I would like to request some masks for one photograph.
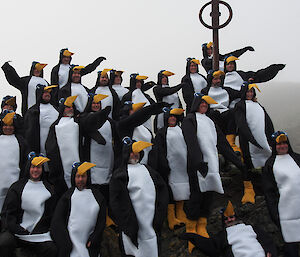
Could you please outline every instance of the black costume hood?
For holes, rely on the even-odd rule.
[[[75,177],[78,171],[78,167],[84,162],[74,162],[72,166],[71,179],[71,185],[72,187],[76,187],[75,182]],[[86,188],[90,188],[91,186],[91,177],[90,168],[87,172],[86,170],[87,178]]]
[[[116,76],[116,70],[112,69],[113,70],[110,70],[109,82],[111,82],[108,84],[113,85],[114,85],[114,81]],[[123,80],[122,75],[120,76],[121,78],[121,83],[119,84],[122,84]]]
[[[2,110],[4,106],[8,104],[5,102],[13,98],[17,98],[14,96],[6,95],[6,96],[2,98],[1,107]],[[13,110],[16,111],[17,107],[17,103],[15,103],[14,107],[13,105]]]
[[[34,76],[33,74],[34,68],[35,70],[35,65],[40,62],[33,61],[30,69],[30,76]],[[43,68],[40,73],[40,76],[39,77],[43,78]]]
[[[247,82],[245,82],[241,88],[241,100],[246,100],[246,94],[249,89],[248,89],[250,84]],[[256,97],[256,91],[254,87],[252,87],[254,93],[253,96],[252,100],[253,99]]]
[[[123,142],[122,155],[122,164],[120,165],[125,165],[127,167],[130,155],[130,154],[132,151],[132,146],[136,141],[131,139],[130,137],[124,137],[122,141]],[[144,155],[144,151],[143,150],[138,153],[140,153],[140,157],[139,161],[141,161]]]
[[[38,154],[33,151],[28,154],[27,160],[24,171],[24,177],[28,179],[30,179],[30,169],[32,160],[36,157],[46,157],[43,153]],[[42,168],[42,174],[40,180],[41,181],[43,181],[46,177],[44,165],[43,163]]]
[[[74,71],[73,70],[74,66],[75,67],[80,65],[74,65],[72,64],[70,69],[69,72],[68,83],[72,83],[72,75]],[[80,82],[79,82],[81,85],[81,80],[82,76],[81,74]]]
[[[158,74],[157,85],[162,85],[162,82],[161,81],[163,76],[165,76],[167,79],[167,84],[168,86],[169,82],[168,76],[167,76],[162,73],[166,70],[161,70]]]
[[[202,50],[203,58],[209,58],[208,54],[207,53],[207,43],[203,43],[205,44],[202,44]]]
[[[193,101],[192,103],[190,112],[193,113],[197,112],[200,104],[201,104],[202,101],[206,102],[202,97],[206,95],[200,93],[196,93],[195,92]],[[208,104],[208,109],[206,113],[206,114],[209,113],[210,109],[210,104]]]
[[[62,62],[62,58],[65,56],[63,54],[65,50],[68,50],[68,48],[64,48],[60,50],[59,57],[59,64],[63,63]],[[70,64],[72,60],[72,56],[70,56],[70,60],[69,64]]]
[[[192,62],[193,59],[196,59],[194,58],[189,57],[185,60],[187,61],[186,66],[186,75],[190,75],[190,66]],[[199,71],[199,67],[197,64],[197,74]]]
[[[100,85],[100,80],[101,72],[103,71],[98,71],[97,73],[97,77],[95,85],[95,87],[99,87]],[[108,79],[108,84],[105,86],[110,86],[113,81],[111,83],[111,80],[109,76],[108,75],[107,73]]]
[[[139,75],[138,73],[134,73],[130,75],[130,84],[129,89],[130,91],[134,91],[136,88],[136,83],[137,79],[135,78]],[[143,89],[144,81],[142,80],[140,80],[141,84],[142,84],[141,89],[143,91],[144,91]]]
[[[290,144],[289,139],[287,135],[284,131],[277,131],[272,134],[272,141],[271,145],[272,151],[272,157],[276,157],[274,156],[278,155],[276,149],[276,143],[277,145],[276,139],[278,136],[282,134],[286,136],[287,138],[288,150],[288,154],[293,155],[294,153],[294,152]]]
[[[16,114],[15,113],[13,120],[14,132],[13,134],[15,135],[21,133],[22,129],[23,129],[21,125],[23,124],[19,124]],[[3,135],[3,131],[2,128],[4,125],[4,123],[2,119],[6,116],[7,112],[8,113],[14,112],[12,111],[5,110],[1,113],[0,122],[0,135]]]
[[[168,119],[171,115],[172,116],[176,117],[176,125],[180,125],[182,123],[184,116],[184,114],[179,115],[171,114],[170,113],[172,109],[167,107],[164,107],[163,109],[163,113],[164,127],[168,127]]]
[[[228,71],[226,69],[226,62],[227,58],[231,57],[232,56],[234,55],[228,55],[230,56],[226,56],[224,59],[224,72],[227,73]],[[233,71],[236,71],[237,70],[237,66],[236,61],[231,61],[234,63],[234,67],[235,66]]]
[[[58,120],[62,117],[66,106],[65,107],[64,103],[66,99],[65,98],[61,98],[59,101],[59,104],[58,109],[59,115]],[[75,104],[73,102],[74,116],[72,117],[75,117],[79,115],[80,113],[76,108]]]

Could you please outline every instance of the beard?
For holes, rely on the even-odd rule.
[[[140,161],[138,159],[134,159],[130,158],[128,162],[130,164],[136,164]]]

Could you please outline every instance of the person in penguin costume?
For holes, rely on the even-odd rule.
[[[235,122],[237,127],[237,131],[239,138],[240,145],[243,155],[244,162],[249,170],[253,168],[262,168],[265,164],[266,160],[271,156],[271,150],[270,146],[272,141],[272,137],[271,137],[274,132],[273,124],[269,116],[264,108],[257,102],[256,93],[256,89],[260,92],[259,87],[255,84],[250,84],[246,83],[242,88],[241,101],[237,103],[234,110],[235,118]]]
[[[243,180],[249,182],[247,169],[233,151],[219,127],[206,115],[209,110],[209,105],[218,104],[214,99],[209,96],[196,93],[192,105],[191,112],[184,118],[182,126],[183,134],[187,147],[187,168],[190,184],[190,195],[189,199],[185,204],[184,209],[187,216],[186,231],[196,233],[207,238],[209,236],[206,230],[207,218],[209,215],[211,203],[213,198],[216,193],[222,194],[224,193],[219,172],[219,167],[218,152],[220,152],[224,157],[232,162],[242,173]],[[255,194],[253,189],[245,188],[244,195],[241,202],[254,202],[254,198]],[[189,251],[191,252],[194,246],[189,243]]]
[[[0,161],[0,172],[1,176],[0,185],[0,210],[1,210],[9,187],[20,178],[24,176],[24,172],[25,164],[28,148],[24,138],[19,132],[19,128],[16,122],[15,112],[4,111],[6,112],[5,117],[1,118],[0,127]]]
[[[221,256],[228,257],[244,257],[248,256],[251,257],[255,256],[260,257],[276,257],[277,255],[276,246],[270,236],[261,228],[257,226],[248,225],[238,218],[234,211],[233,204],[229,201],[226,209],[221,209],[223,229],[218,233],[210,238],[206,238],[194,233],[187,233],[181,236],[181,239],[189,240],[192,243],[206,255],[210,257],[217,257]]]
[[[36,86],[39,84],[47,86],[49,85],[47,81],[43,78],[43,69],[48,65],[33,61],[31,67],[29,76],[21,77],[20,78],[16,71],[7,61],[2,67],[3,72],[4,71],[6,79],[7,79],[8,83],[19,90],[20,90],[22,97],[22,106],[21,111],[24,118],[26,111],[36,103]]]
[[[45,145],[47,156],[52,159],[49,165],[49,179],[53,184],[58,185],[59,195],[65,192],[69,188],[71,187],[71,168],[73,163],[81,161],[82,149],[80,140],[81,136],[81,131],[79,123],[78,113],[74,104],[77,96],[72,96],[60,100],[58,119],[51,125]]]
[[[285,243],[284,248],[285,256],[299,256],[299,248],[300,236],[299,232],[300,228],[300,211],[299,207],[300,201],[300,196],[299,192],[300,184],[300,155],[294,152],[290,144],[287,134],[282,131],[277,131],[272,136],[272,155],[266,162],[263,171],[262,177],[264,193],[266,202],[272,221],[277,225],[281,232]]]
[[[130,83],[129,92],[124,95],[121,102],[121,106],[123,107],[125,103],[126,102],[130,101],[135,104],[144,102],[146,107],[156,102],[147,94],[145,92],[151,88],[156,84],[152,81],[145,83],[143,82],[149,77],[145,76],[142,76],[137,73],[135,74],[131,74],[130,77]],[[145,122],[144,126],[150,130],[151,132],[152,130],[152,124],[151,117],[149,117],[149,119]]]
[[[203,58],[201,61],[202,66],[203,66],[207,73],[209,73],[212,69],[213,71],[213,42],[208,42],[210,43],[206,43],[202,44],[202,48]],[[239,57],[248,51],[254,51],[254,48],[250,46],[249,46],[242,48],[226,54],[219,54],[219,64],[220,70],[224,71],[224,60],[226,56],[232,55],[238,57]]]
[[[42,155],[31,152],[28,156],[28,160],[26,165],[24,178],[12,184],[8,191],[1,213],[3,230],[5,231],[0,234],[0,255],[5,257],[12,256],[15,248],[20,247],[30,251],[38,256],[55,257],[57,252],[56,247],[51,238],[49,230],[51,221],[56,203],[56,199],[55,189],[52,185],[48,183],[45,177],[44,168],[43,164],[50,160]]]
[[[82,113],[83,112],[87,105],[88,99],[88,94],[90,91],[87,87],[81,84],[81,76],[82,78],[81,71],[86,67],[82,66],[73,66],[70,70],[69,81],[66,85],[61,88],[58,93],[58,99],[67,98],[67,97],[76,95],[78,96],[75,101],[74,103],[78,112]]]
[[[170,229],[174,231],[174,228],[179,226],[186,221],[186,216],[183,209],[184,201],[188,200],[190,193],[189,178],[187,172],[187,148],[180,125],[182,121],[184,110],[180,108],[171,109],[164,107],[164,127],[158,130],[154,140],[153,152],[149,160],[149,165],[153,168],[158,171],[168,186],[169,190],[169,199],[170,197],[168,208],[168,224]]]
[[[50,127],[57,119],[59,115],[57,108],[51,104],[52,93],[52,89],[57,88],[57,85],[46,86],[42,85],[37,85],[37,92],[36,90],[37,99],[36,104],[30,108],[26,113],[24,118],[25,132],[25,137],[27,141],[30,151],[40,152],[41,153],[46,154],[45,143],[47,139]]]
[[[103,232],[105,227],[105,220],[106,206],[105,201],[97,185],[93,185],[91,182],[91,168],[95,167],[95,164],[87,162],[77,162],[72,165],[71,187],[60,199],[56,207],[51,224],[51,234],[58,248],[58,257],[97,257],[99,256]]]
[[[200,61],[194,58],[187,58],[186,69],[186,73],[184,77],[182,78],[181,83],[185,85],[182,88],[182,92],[184,100],[186,104],[186,110],[188,114],[190,111],[194,96],[194,93],[200,93],[202,89],[206,87],[207,85],[207,81],[205,77],[201,74],[199,72],[199,67]]]
[[[164,219],[167,211],[168,199],[168,190],[166,185],[160,175],[148,165],[144,165],[139,162],[143,154],[143,150],[153,144],[141,141],[134,142],[128,137],[123,139],[124,145],[122,155],[122,163],[118,169],[114,171],[109,187],[110,193],[110,205],[115,223],[119,226],[120,232],[120,245],[123,256],[148,257],[159,257],[158,249],[160,235]]]
[[[114,90],[110,84],[110,79],[109,81],[108,72],[112,69],[105,69],[103,70],[98,72],[98,74],[95,86],[91,89],[91,93],[107,95],[108,97],[105,98],[101,103],[101,105],[103,109],[110,105],[111,109],[111,110],[109,114],[109,118],[112,118],[113,120],[117,120],[119,119],[120,105],[120,101],[118,95],[115,90]]]
[[[166,70],[161,70],[158,74],[158,78],[157,85],[153,88],[153,92],[155,96],[157,102],[165,102],[171,104],[171,108],[182,108],[182,106],[178,93],[178,91],[182,88],[183,84],[180,84],[174,87],[170,87],[169,84],[169,77],[175,75],[174,73]],[[156,133],[158,129],[159,129],[165,126],[164,125],[163,113],[156,116],[154,122],[154,132]]]
[[[113,68],[110,72],[110,82],[112,89],[114,89],[118,96],[120,101],[121,101],[124,95],[129,92],[129,90],[121,85],[123,81],[122,75],[124,71],[113,70]]]

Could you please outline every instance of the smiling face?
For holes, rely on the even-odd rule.
[[[140,153],[135,153],[131,152],[130,155],[128,163],[131,164],[137,164],[139,161],[140,157]]]
[[[213,51],[212,47],[208,48],[207,47],[207,52],[208,56],[211,56],[212,54],[212,49]]]
[[[114,79],[114,84],[116,85],[120,85],[122,81],[121,76],[120,75],[116,75]]]
[[[196,63],[192,62],[190,64],[190,68],[189,69],[191,74],[197,73],[197,69],[198,67]]]
[[[205,114],[207,112],[208,108],[208,104],[204,101],[202,100],[198,108],[198,112],[202,114]]]
[[[65,117],[73,117],[74,115],[74,109],[72,105],[71,107],[65,106],[64,112],[63,115]]]
[[[217,87],[221,86],[221,77],[219,76],[217,77],[213,77],[212,80],[212,86]]]
[[[168,119],[168,123],[169,127],[175,127],[177,122],[177,118],[173,115],[171,115]]]
[[[246,92],[246,100],[252,100],[254,95],[254,91],[252,87],[251,89]]]
[[[276,144],[276,150],[278,155],[283,155],[288,153],[288,146],[287,142],[283,142]]]
[[[12,125],[3,125],[2,130],[4,135],[10,135],[14,134],[14,126]]]
[[[107,86],[109,81],[108,76],[107,74],[103,75],[100,75],[99,82],[100,86]]]
[[[40,77],[41,73],[41,71],[40,71],[35,68],[34,68],[33,72],[33,76]]]
[[[85,172],[84,174],[80,175],[77,173],[76,172],[75,179],[75,184],[78,190],[82,191],[82,190],[86,188],[87,180],[87,173]]]
[[[80,83],[81,77],[81,75],[80,70],[74,70],[72,74],[72,82],[75,83]]]
[[[47,90],[43,92],[42,96],[42,100],[43,100],[47,103],[49,103],[51,99],[51,93],[49,92],[52,92]]]
[[[226,227],[229,227],[235,224],[236,218],[235,216],[228,216],[230,217],[226,217],[224,221]]]
[[[42,174],[42,164],[37,166],[35,166],[32,164],[31,163],[30,170],[30,179],[33,181],[40,181]]]
[[[232,72],[235,68],[235,63],[234,62],[230,62],[226,64],[226,69],[228,72]]]
[[[100,110],[101,108],[101,101],[100,101],[97,103],[93,102],[91,108],[92,111],[96,112]]]
[[[61,63],[64,64],[69,64],[71,60],[71,57],[69,56],[63,56],[62,59]]]
[[[163,75],[161,81],[162,85],[167,85],[168,84],[168,80],[167,76]]]

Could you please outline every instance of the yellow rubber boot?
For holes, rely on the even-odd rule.
[[[187,219],[186,216],[186,215],[183,209],[184,203],[184,201],[176,201],[176,218],[182,222],[182,223],[186,224]]]
[[[113,221],[109,216],[108,214],[108,210],[106,210],[106,227],[109,227],[113,225],[116,226],[116,225]]]
[[[186,232],[189,233],[195,233],[196,235],[197,231],[196,229],[197,225],[197,221],[193,220],[191,220],[187,219],[186,222]],[[188,249],[189,253],[192,253],[192,249],[193,250],[195,246],[189,241],[188,244]]]
[[[200,217],[197,222],[197,234],[203,237],[209,238],[209,235],[206,228],[207,224],[207,218],[203,217]]]
[[[179,226],[183,223],[175,217],[175,204],[168,204],[168,212],[167,216],[168,220],[168,225],[170,230],[174,230],[174,227],[177,226]]]
[[[241,150],[235,143],[236,135],[232,134],[228,135],[226,135],[226,138],[228,142],[234,151],[235,152],[240,152],[241,154]]]
[[[250,203],[254,204],[255,202],[255,194],[252,183],[250,182],[252,181],[245,181],[243,182],[244,184],[244,195],[242,199],[242,204],[249,203]]]

